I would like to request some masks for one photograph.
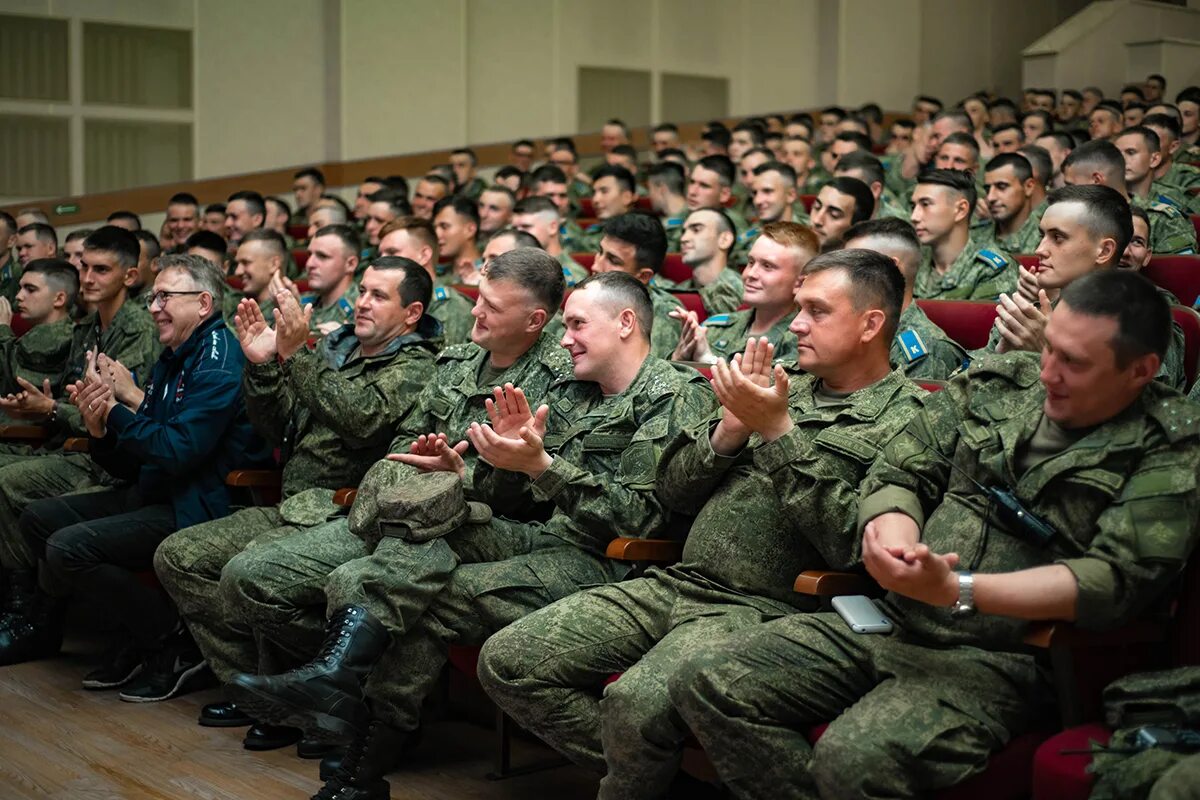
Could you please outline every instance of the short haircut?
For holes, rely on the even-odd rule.
[[[200,256],[181,254],[169,254],[159,259],[159,274],[171,269],[183,271],[198,288],[210,294],[214,303],[209,316],[221,315],[226,284],[224,273],[219,266]]]
[[[1082,93],[1077,90],[1071,89],[1066,89],[1061,92],[1062,97],[1070,97],[1079,102],[1082,102],[1083,98]]]
[[[885,318],[881,340],[890,346],[898,328],[905,290],[905,280],[890,258],[876,251],[863,249],[841,249],[818,255],[807,263],[803,271],[804,276],[808,276],[826,271],[835,270],[845,273],[850,282],[850,298],[855,310],[881,309]]]
[[[106,225],[97,229],[85,239],[84,246],[85,252],[89,250],[114,254],[119,267],[123,269],[129,269],[137,266],[140,254],[140,247],[137,239],[132,232],[120,227],[110,225]]]
[[[152,232],[143,229],[139,229],[133,232],[138,241],[147,245],[147,252],[150,259],[158,258],[162,251],[161,245],[158,239]]]
[[[997,133],[998,134],[1010,130],[1016,131],[1017,134],[1020,141],[1024,142],[1024,133],[1023,129],[1019,124],[1010,122],[1008,123],[1002,123],[992,128],[993,139]]]
[[[915,276],[915,267],[919,264],[922,246],[911,223],[905,220],[894,217],[883,217],[861,221],[851,226],[844,232],[841,238],[845,244],[860,239],[876,239],[883,240],[895,247],[908,251],[914,270],[914,275],[907,278],[911,281]]]
[[[660,270],[667,250],[667,239],[661,223],[656,218],[642,212],[633,212],[617,216],[607,221],[602,230],[603,234],[635,246],[635,257],[638,267],[651,269],[656,275]]]
[[[687,163],[687,155],[683,150],[672,147],[667,147],[658,152],[657,157],[660,161],[665,161],[671,158],[676,158]]]
[[[327,236],[335,236],[340,240],[348,255],[358,256],[361,246],[361,240],[356,230],[348,224],[333,224],[324,226],[317,230],[313,236],[313,240]]]
[[[980,156],[980,149],[977,141],[974,136],[968,133],[956,131],[948,135],[944,138],[939,146],[947,144],[957,145],[966,147],[974,153],[977,162]]]
[[[1185,102],[1189,102],[1200,105],[1200,86],[1188,86],[1177,94],[1174,100],[1176,105]]]
[[[664,186],[670,195],[681,196],[685,194],[686,178],[684,168],[675,162],[666,161],[653,164],[647,171],[647,185]]]
[[[1022,121],[1031,117],[1037,117],[1043,120],[1045,131],[1053,131],[1055,124],[1054,117],[1049,112],[1042,109],[1036,109],[1028,112],[1021,117]]]
[[[134,212],[126,210],[117,210],[108,215],[106,222],[113,223],[118,220],[124,220],[134,224],[134,230],[140,230],[142,226],[140,217]]]
[[[716,173],[722,186],[731,187],[736,179],[736,169],[731,159],[722,155],[710,155],[701,159],[694,165]]]
[[[839,133],[834,137],[834,141],[850,142],[856,145],[858,150],[870,153],[873,145],[869,137],[862,133],[855,131],[844,131]]]
[[[474,150],[468,147],[464,147],[460,148],[457,148],[451,151],[451,155],[466,155],[469,157],[471,165],[474,166],[478,164],[478,159]]]
[[[456,215],[479,226],[480,218],[477,203],[461,195],[453,195],[442,198],[434,204],[432,215],[434,219],[446,208],[452,209]]]
[[[768,223],[762,227],[760,235],[773,241],[798,253],[813,254],[820,253],[820,242],[815,232],[810,227],[794,222],[781,220]]]
[[[1151,153],[1155,153],[1159,151],[1161,147],[1161,142],[1157,133],[1150,128],[1143,125],[1138,125],[1125,128],[1120,132],[1119,136],[1134,135],[1140,136],[1148,149]]]
[[[493,186],[499,185],[501,181],[511,177],[516,177],[518,180],[518,185],[523,186],[526,184],[528,177],[527,173],[512,165],[506,165],[497,170],[493,178]]]
[[[1045,132],[1037,138],[1049,137],[1053,139],[1060,148],[1064,150],[1072,150],[1076,145],[1075,140],[1067,133],[1061,131]]]
[[[312,167],[302,169],[294,173],[293,179],[309,178],[313,179],[318,184],[324,186],[326,182],[323,172],[316,168]]]
[[[882,184],[885,179],[885,171],[880,160],[875,156],[866,152],[859,151],[843,155],[839,160],[834,173],[852,170],[860,171],[867,184],[878,183]]]
[[[513,210],[514,215],[529,214],[545,214],[552,215],[556,218],[560,216],[558,208],[553,201],[544,196],[531,195],[517,202]]]
[[[1033,177],[1033,168],[1028,158],[1023,153],[1003,153],[995,156],[987,163],[985,174],[1007,167],[1011,167],[1018,181],[1022,183]]]
[[[916,123],[912,119],[906,118],[900,118],[893,120],[892,125],[902,127],[902,128],[913,129],[916,127]]]
[[[1140,206],[1131,204],[1130,207],[1131,217],[1133,218],[1140,219],[1145,222],[1148,228],[1150,222],[1148,212]]]
[[[1167,80],[1164,76],[1160,74],[1155,73],[1147,76],[1147,82],[1154,81],[1160,84],[1162,89],[1165,90],[1167,84]]]
[[[390,175],[383,178],[382,185],[407,197],[409,194],[409,184],[407,179],[401,175]]]
[[[6,211],[0,211],[0,224],[4,224],[6,235],[11,236],[17,234],[17,225],[14,217]]]
[[[1161,359],[1166,354],[1172,331],[1172,318],[1169,305],[1151,281],[1137,273],[1125,270],[1099,270],[1080,277],[1063,288],[1060,299],[1075,312],[1090,316],[1116,319],[1118,331],[1110,342],[1118,369],[1125,369],[1135,359],[1151,353],[1156,354]]]
[[[74,306],[79,290],[79,274],[75,267],[68,262],[57,258],[43,258],[30,261],[23,269],[23,274],[38,273],[43,275],[47,285],[51,292],[63,291],[66,296],[66,308],[69,312]]]
[[[828,106],[821,109],[818,116],[823,116],[830,115],[836,117],[839,122],[847,117],[847,113],[844,108],[837,106]]]
[[[710,128],[704,131],[700,136],[703,141],[710,142],[718,148],[723,150],[728,148],[732,140],[731,133],[726,129],[722,127],[720,128]]]
[[[283,213],[286,216],[290,218],[292,214],[292,210],[289,204],[284,200],[278,197],[272,196],[268,196],[264,198],[264,203],[273,203],[277,205]]]
[[[757,124],[749,122],[743,122],[733,127],[733,132],[742,132],[750,134],[752,143],[756,146],[762,145],[764,141],[764,129]]]
[[[1121,89],[1120,94],[1132,93],[1140,100],[1144,100],[1145,96],[1142,87],[1134,84],[1130,84],[1125,86]]]
[[[537,239],[537,238],[527,232],[510,227],[497,230],[490,235],[487,240],[489,242],[505,237],[512,237],[514,241],[514,246],[518,248],[525,247],[545,250]]]
[[[560,183],[564,184],[568,183],[568,179],[561,168],[553,164],[546,164],[535,169],[530,175],[529,182],[531,189],[536,191],[537,187],[546,183]]]
[[[593,185],[605,177],[611,177],[615,179],[623,191],[636,192],[636,180],[630,171],[621,166],[605,164],[592,171]]]
[[[1019,153],[1027,158],[1033,170],[1033,175],[1043,186],[1047,185],[1053,175],[1053,162],[1049,153],[1046,149],[1034,144],[1025,144],[1019,149]]]
[[[950,189],[966,199],[968,207],[968,221],[973,212],[977,197],[977,192],[974,179],[971,173],[961,170],[951,169],[935,169],[926,171],[917,176],[917,185],[927,184],[943,186]]]
[[[506,196],[511,206],[515,206],[516,200],[516,194],[506,186],[498,184],[493,184],[486,187],[481,194],[489,192],[502,194]]]
[[[248,232],[239,243],[261,242],[273,253],[286,261],[288,250],[286,241],[281,234],[274,230],[265,228],[260,228]]]
[[[625,144],[619,144],[612,148],[611,154],[624,156],[631,159],[636,163],[637,159],[637,152],[631,145]]]
[[[511,150],[515,151],[519,147],[528,147],[533,148],[534,144],[532,140],[523,138],[513,142],[511,146]]]
[[[973,125],[969,117],[964,111],[955,109],[939,111],[932,119],[932,123],[943,120],[949,120],[957,127],[965,132],[969,132],[973,130]]]
[[[1101,171],[1109,181],[1124,184],[1124,160],[1118,148],[1109,140],[1102,139],[1088,141],[1074,148],[1064,160],[1061,167],[1064,172],[1068,169],[1077,167],[1085,169]]]
[[[1173,141],[1179,140],[1182,135],[1181,125],[1178,118],[1169,114],[1163,113],[1148,114],[1142,121],[1143,126],[1160,129],[1168,134]]]
[[[678,133],[678,126],[673,123],[666,122],[668,123],[660,123],[653,128],[653,133],[663,132]]]
[[[66,235],[64,239],[64,243],[71,243],[75,241],[86,239],[93,231],[95,229],[86,228],[81,229],[77,229]]]
[[[451,182],[441,174],[433,173],[429,173],[420,177],[419,180],[441,185],[446,192],[449,192],[451,186]]]
[[[781,176],[786,184],[794,188],[797,180],[795,170],[789,165],[776,161],[770,161],[756,168],[753,172],[753,176],[759,176],[773,172]]]
[[[199,204],[198,200],[193,194],[186,192],[179,192],[172,195],[168,202],[167,206],[174,205],[190,205],[198,208]]]
[[[1017,112],[1017,106],[1010,98],[1004,97],[999,97],[987,103],[987,107],[989,111],[997,109],[1005,109],[1010,111],[1015,116]]]
[[[319,210],[328,210],[332,216],[332,220],[329,224],[338,223],[345,223],[350,219],[351,213],[344,203],[332,202],[329,198],[322,197],[310,206],[309,213],[310,216]]]
[[[16,216],[31,216],[35,222],[49,223],[49,218],[45,212],[39,208],[35,207],[27,207],[19,210]]]
[[[33,233],[38,241],[51,245],[56,249],[58,245],[57,233],[54,228],[49,224],[38,222],[34,222],[21,227],[16,233],[23,234]]]
[[[628,273],[617,271],[592,273],[575,287],[576,292],[591,289],[599,294],[601,301],[614,317],[627,307],[634,311],[644,342],[650,340],[654,319],[653,305],[647,286]]]
[[[1101,111],[1108,113],[1115,121],[1120,122],[1123,120],[1123,108],[1115,102],[1106,100],[1097,104],[1092,110],[1092,114]]]
[[[840,193],[852,196],[855,200],[855,208],[851,218],[851,224],[871,218],[874,212],[875,198],[868,185],[861,180],[845,176],[832,178],[821,186],[831,186]]]
[[[218,213],[223,216],[226,211],[226,204],[221,202],[218,202],[209,204],[205,207],[204,212],[205,214],[214,213]]]
[[[874,102],[865,104],[858,109],[858,115],[864,119],[876,124],[881,124],[883,119],[883,114],[881,106]]]
[[[928,95],[919,95],[914,99],[913,106],[920,102],[936,105],[940,110],[943,106],[942,101],[938,98]]]
[[[565,288],[565,281],[561,264],[543,250],[531,248],[517,248],[494,258],[488,266],[486,276],[489,282],[505,280],[513,282],[527,291],[536,305],[546,311],[548,317],[554,315],[561,305]]]
[[[714,214],[717,218],[716,224],[718,235],[727,232],[733,235],[730,245],[724,251],[728,258],[737,246],[737,229],[732,219],[724,209],[711,207],[702,207],[688,213],[685,218],[685,225],[687,219],[695,214],[702,213]]]
[[[411,215],[412,209],[407,197],[389,189],[382,189],[368,196],[367,199],[372,204],[377,202],[386,203],[394,215],[399,216]]]
[[[227,199],[227,205],[239,200],[245,202],[248,212],[252,215],[263,215],[265,221],[266,208],[263,196],[258,192],[247,190],[232,193]]]
[[[437,261],[439,254],[439,247],[436,232],[431,221],[410,215],[391,220],[382,227],[379,234],[381,240],[392,233],[398,231],[403,231],[423,244],[430,247],[432,252],[431,258],[433,262]]]
[[[630,135],[630,130],[624,121],[618,118],[610,118],[603,124],[606,126],[617,126],[621,128],[623,134],[627,139]]]
[[[1085,206],[1086,212],[1083,218],[1083,225],[1095,239],[1110,237],[1115,239],[1117,259],[1123,253],[1132,237],[1132,221],[1130,205],[1118,191],[1107,186],[1089,184],[1064,186],[1053,191],[1048,195],[1048,207],[1061,203],[1074,202]]]
[[[184,250],[198,248],[219,253],[225,253],[227,249],[227,244],[225,239],[217,233],[206,230],[199,230],[189,235],[184,244]]]
[[[406,306],[419,301],[427,311],[431,302],[433,285],[431,277],[426,269],[411,259],[395,256],[380,256],[370,261],[368,268],[379,270],[403,270],[404,274],[398,285],[398,292],[401,303]]]

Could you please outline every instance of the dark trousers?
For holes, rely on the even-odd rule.
[[[170,504],[146,504],[135,489],[120,488],[39,500],[28,505],[19,519],[19,528],[39,560],[41,586],[53,595],[79,595],[104,615],[127,630],[135,646],[150,647],[174,628],[178,617],[166,593],[144,581],[138,574],[153,570],[153,555],[160,541],[176,529],[174,509]]]

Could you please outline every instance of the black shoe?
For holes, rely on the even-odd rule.
[[[356,737],[349,747],[339,767],[326,781],[321,790],[314,796],[314,800],[387,800],[390,796],[390,787],[384,777],[392,768],[396,754],[402,750],[407,734],[377,720],[370,720],[365,733]]]
[[[250,726],[255,724],[255,720],[250,716],[234,702],[223,702],[205,705],[201,710],[198,723],[202,726],[209,727],[229,728]]]
[[[253,696],[242,704],[256,718],[273,724],[300,727],[310,734],[333,735],[349,739],[366,731],[369,717],[362,688],[368,675],[389,644],[390,637],[383,625],[360,606],[349,606],[339,610],[330,620],[322,648],[314,660],[298,668],[277,676],[259,676],[242,673],[233,677],[232,686]]]
[[[102,664],[87,674],[81,682],[83,688],[90,690],[102,690],[122,687],[140,674],[143,668],[142,654],[131,645],[126,643],[107,653]]]
[[[299,742],[304,734],[299,728],[259,723],[252,726],[247,732],[243,740],[244,749],[252,751],[267,751],[283,748]]]
[[[32,589],[29,584],[23,588],[30,590],[23,595],[16,609],[9,612],[6,625],[0,628],[0,666],[16,664],[49,657],[57,654],[61,648],[63,636],[63,604],[59,601]],[[12,572],[10,579],[25,574]]]
[[[158,702],[213,685],[217,682],[192,644],[190,647],[172,643],[159,649],[145,659],[142,674],[118,694],[120,700],[127,702]]]
[[[296,745],[296,756],[305,760],[312,760],[321,759],[321,774],[322,780],[326,780],[325,769],[325,761],[331,757],[336,757],[339,766],[346,747],[314,738],[304,737]]]
[[[421,728],[419,727],[404,736],[398,748],[393,752],[389,754],[385,772],[390,772],[399,765],[403,757],[419,745],[421,738]],[[319,775],[322,781],[329,781],[341,766],[347,752],[347,748],[343,746],[334,746],[331,752],[323,756],[319,766]]]

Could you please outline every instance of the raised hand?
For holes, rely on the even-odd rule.
[[[0,297],[0,325],[11,325],[14,313],[12,307],[7,298],[3,297]]]
[[[461,479],[465,474],[465,463],[463,456],[470,445],[465,440],[451,446],[446,434],[432,434],[422,435],[410,447],[410,453],[394,453],[387,456],[389,460],[407,464],[425,472],[443,471],[457,473]]]
[[[544,405],[538,408],[531,423],[520,427],[514,436],[502,436],[490,426],[473,422],[467,431],[467,436],[481,458],[498,469],[523,473],[536,480],[550,465],[553,459],[544,450],[544,434],[550,407]]]
[[[102,380],[107,384],[112,387],[114,396],[118,402],[135,410],[140,406],[145,394],[137,385],[131,371],[118,361],[102,353],[97,356],[97,367]]]
[[[271,296],[276,296],[281,292],[286,292],[294,297],[299,302],[301,298],[301,294],[298,288],[293,282],[278,270],[272,274],[268,287]]]
[[[112,387],[102,382],[85,383],[75,392],[72,401],[79,409],[84,423],[89,435],[95,438],[102,438],[106,435],[108,415],[116,404]]]
[[[259,364],[265,363],[276,357],[277,352],[276,333],[269,325],[256,301],[248,298],[239,302],[234,318],[234,326],[243,352],[248,361]]]
[[[275,328],[276,344],[279,356],[285,360],[305,346],[310,332],[310,323],[314,307],[311,304],[302,308],[297,297],[287,292],[280,292],[276,296],[277,307],[275,311],[276,324]]]
[[[1019,350],[1040,352],[1044,345],[1044,331],[1049,318],[1051,304],[1045,290],[1038,289],[1038,305],[1032,303],[1019,293],[1011,295],[1001,294],[997,306],[997,317],[995,325],[1001,336],[996,350],[1001,353]]]
[[[493,398],[485,400],[485,407],[492,427],[501,437],[518,438],[521,427],[530,426],[539,437],[545,438],[544,416],[540,426],[522,389],[514,387],[512,383],[507,383],[502,387],[493,387]]]
[[[36,421],[46,420],[51,414],[54,409],[54,399],[49,379],[44,380],[42,387],[38,387],[18,375],[16,379],[21,390],[15,393],[7,395],[0,399],[0,410],[15,418]]]

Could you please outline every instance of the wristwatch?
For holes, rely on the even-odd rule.
[[[968,571],[956,571],[958,581],[959,595],[957,602],[951,607],[951,617],[956,618],[965,618],[973,616],[977,611],[974,603],[973,584],[974,580],[972,572]]]

